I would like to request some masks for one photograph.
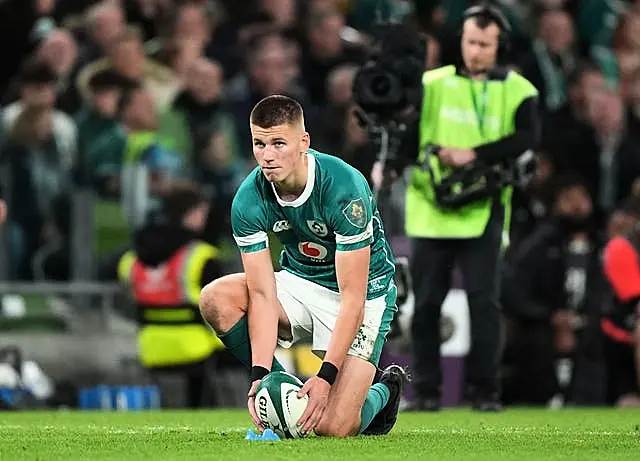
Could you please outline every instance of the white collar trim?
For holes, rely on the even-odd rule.
[[[304,204],[308,199],[310,197],[314,187],[315,181],[315,156],[311,154],[307,153],[308,166],[308,173],[305,187],[301,195],[292,201],[285,201],[281,199],[276,190],[275,185],[271,182],[272,189],[279,205],[283,207],[298,207]]]

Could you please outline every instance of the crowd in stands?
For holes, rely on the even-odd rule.
[[[12,280],[69,279],[69,261],[59,250],[68,247],[71,226],[70,197],[77,186],[91,187],[100,203],[96,217],[119,215],[137,185],[135,166],[145,165],[150,196],[162,196],[175,182],[196,182],[212,203],[204,238],[217,245],[229,240],[229,206],[237,185],[254,166],[248,120],[252,105],[269,94],[282,93],[297,98],[304,105],[313,148],[343,157],[369,177],[376,151],[352,113],[351,84],[356,71],[364,61],[377,13],[420,29],[428,39],[426,69],[459,61],[458,27],[463,9],[473,3],[462,0],[101,0],[0,0],[0,157],[9,212],[5,226]],[[512,229],[504,276],[504,310],[509,326],[505,397],[517,401],[544,403],[557,394],[577,403],[592,403],[603,400],[606,366],[599,340],[598,317],[611,294],[600,267],[600,253],[608,238],[630,230],[640,210],[640,1],[568,0],[495,1],[512,22],[510,64],[539,88],[542,119],[539,165],[534,185],[516,194],[511,222]],[[574,378],[566,385],[562,376],[570,357]],[[136,222],[125,218],[123,246]]]

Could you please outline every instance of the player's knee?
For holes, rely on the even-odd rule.
[[[355,418],[339,417],[330,419],[325,417],[316,428],[315,433],[319,436],[341,438],[357,435],[359,426]]]
[[[199,305],[202,316],[213,328],[217,333],[222,334],[229,330],[244,315],[242,298],[242,293],[238,293],[239,287],[237,283],[229,277],[225,276],[215,280],[206,285],[201,291],[199,301]]]

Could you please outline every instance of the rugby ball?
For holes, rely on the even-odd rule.
[[[304,384],[296,376],[282,371],[277,371],[269,374],[262,379],[256,391],[255,406],[256,413],[264,428],[269,428],[282,438],[299,438],[304,437],[295,424],[305,411],[308,401],[308,395],[298,399],[297,394]]]

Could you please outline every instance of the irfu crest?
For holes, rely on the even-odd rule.
[[[363,199],[359,198],[351,201],[349,203],[342,211],[348,221],[353,225],[359,228],[365,228],[367,224],[367,214]]]

